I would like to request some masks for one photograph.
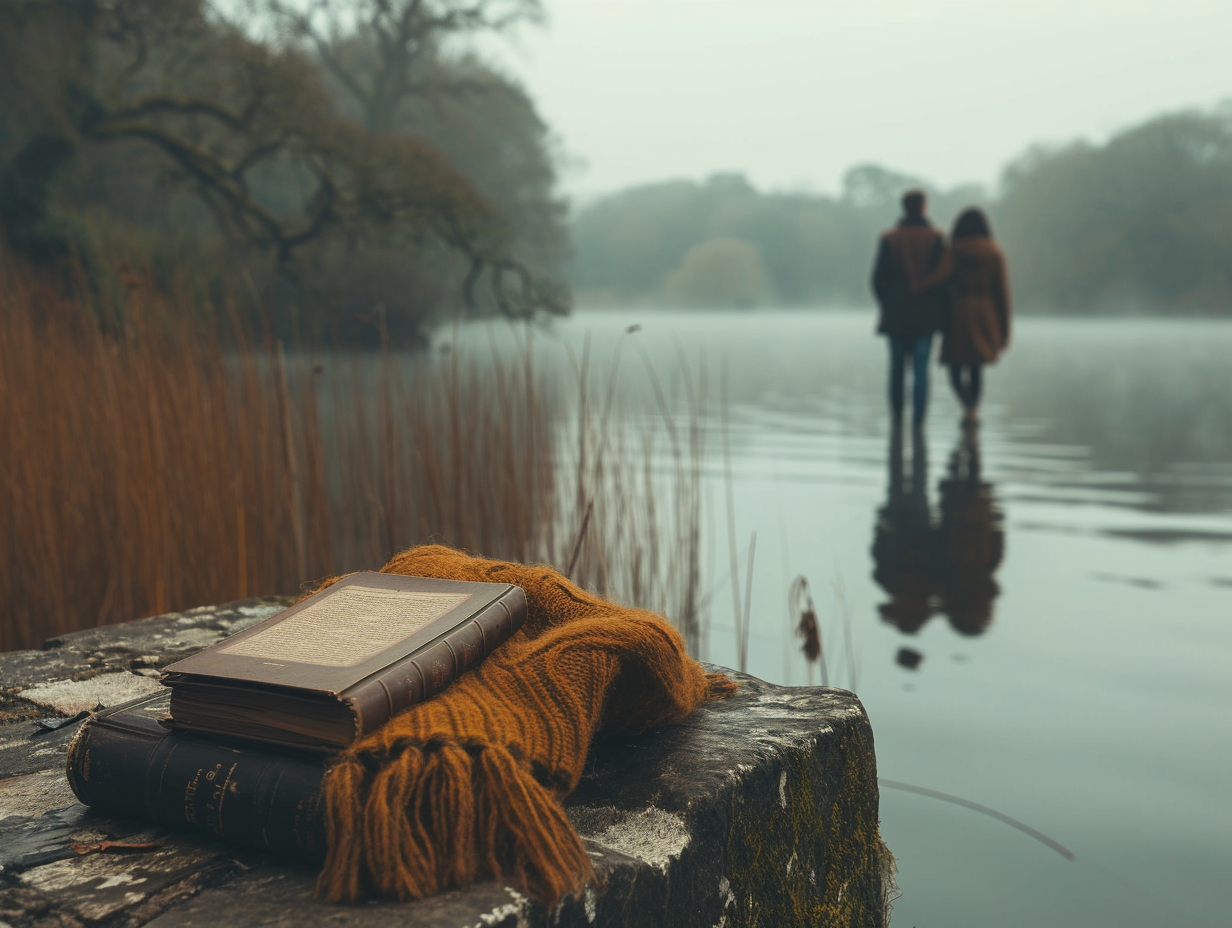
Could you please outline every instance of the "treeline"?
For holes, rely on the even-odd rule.
[[[549,132],[523,88],[464,50],[466,38],[541,20],[540,0],[249,0],[216,6],[204,0],[0,0],[0,230],[11,254],[60,281],[87,288],[103,314],[122,320],[135,286],[191,295],[191,304],[231,305],[262,329],[294,344],[416,342],[441,315],[457,310],[528,315],[567,309],[567,291],[558,278],[569,242]]]
[[[1232,315],[1232,127],[1232,100],[1212,111],[1168,114],[1121,133],[1101,146],[1080,143],[1057,149],[1036,149],[1010,165],[1003,174],[1001,197],[992,206],[1020,293],[1029,304],[1059,311],[1122,312],[1155,312]]]
[[[1073,313],[1153,312],[1232,315],[1232,145],[1231,102],[1212,111],[1169,114],[1120,133],[1101,146],[1084,143],[1032,150],[1005,169],[996,194],[974,186],[943,190],[921,179],[874,165],[859,165],[847,173],[839,197],[759,192],[740,175],[717,175],[702,183],[674,181],[626,190],[581,209],[572,222],[576,251],[570,277],[583,302],[634,301],[686,306],[817,305],[865,305],[871,301],[868,282],[876,235],[896,220],[900,193],[913,186],[929,191],[932,219],[947,230],[957,212],[968,205],[984,206],[1008,255],[1017,304],[1027,310]]]

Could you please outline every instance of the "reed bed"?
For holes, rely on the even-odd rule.
[[[568,524],[579,526],[565,537],[577,538],[570,575],[582,585],[614,599],[663,612],[684,634],[690,653],[700,656],[708,601],[701,591],[702,470],[706,454],[706,418],[709,402],[704,361],[692,365],[681,349],[676,354],[674,389],[669,390],[636,339],[637,326],[633,326],[616,347],[607,370],[593,370],[586,341],[581,358],[573,358],[561,400],[572,405],[572,426],[555,440],[560,492],[573,495],[560,503]]]
[[[660,415],[633,420],[617,397],[615,368],[603,390],[586,366],[539,365],[534,339],[525,332],[517,349],[309,356],[260,339],[245,341],[239,323],[220,328],[187,320],[213,317],[188,298],[168,299],[135,284],[126,298],[122,326],[101,326],[91,296],[67,294],[9,266],[0,270],[0,649],[27,648],[64,631],[259,595],[296,593],[321,576],[380,565],[397,549],[434,540],[488,556],[551,563],[602,595],[665,612],[695,641],[700,611],[697,595],[699,416],[686,429]]]

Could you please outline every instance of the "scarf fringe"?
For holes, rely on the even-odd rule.
[[[733,681],[723,674],[713,673],[707,673],[705,677],[706,685],[706,700],[726,699],[734,695],[737,691],[739,684]]]
[[[395,755],[346,755],[331,769],[325,787],[328,854],[317,884],[318,895],[331,902],[357,901],[372,893],[401,900],[418,899],[481,879],[513,882],[552,904],[594,877],[591,863],[556,794],[537,780],[528,764],[500,745],[433,742],[423,746],[405,746]]]

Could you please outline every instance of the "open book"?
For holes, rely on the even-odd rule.
[[[165,668],[163,682],[172,689],[169,725],[177,728],[319,751],[335,751],[379,727],[394,714],[437,693],[508,638],[526,621],[525,592],[510,584],[444,580],[371,572],[354,573],[290,608],[215,645]]]

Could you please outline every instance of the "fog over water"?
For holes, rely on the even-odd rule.
[[[1075,858],[989,815],[882,784],[882,830],[899,863],[895,926],[1217,926],[1230,919],[1224,876],[1232,866],[1232,807],[1226,786],[1232,758],[1232,623],[1232,393],[1227,389],[1232,323],[1222,321],[1022,319],[1008,355],[987,371],[983,426],[965,435],[948,385],[936,367],[928,424],[921,440],[892,440],[884,399],[885,344],[872,334],[872,312],[683,312],[614,310],[576,314],[547,339],[578,354],[589,338],[596,371],[623,340],[629,383],[645,385],[636,339],[667,388],[684,383],[680,357],[707,369],[711,395],[703,476],[703,588],[710,593],[708,659],[732,667],[739,661],[729,573],[727,481],[731,480],[740,582],[755,535],[748,671],[781,684],[819,683],[789,625],[788,588],[792,576],[805,574],[817,604],[831,682],[855,688],[871,715],[881,777],[986,806],[1040,832]],[[544,364],[555,355],[550,343],[537,353]]]
[[[526,85],[573,163],[565,178],[565,188],[584,199],[629,185],[673,177],[699,178],[718,171],[743,170],[759,187],[835,191],[843,172],[855,163],[873,161],[920,175],[942,185],[994,181],[1005,163],[1033,144],[1087,138],[1093,141],[1164,110],[1210,105],[1232,94],[1232,75],[1227,66],[1227,36],[1232,34],[1232,5],[1220,0],[873,0],[857,3],[808,0],[546,0],[547,29],[521,29],[515,48],[494,40],[489,51]]]

